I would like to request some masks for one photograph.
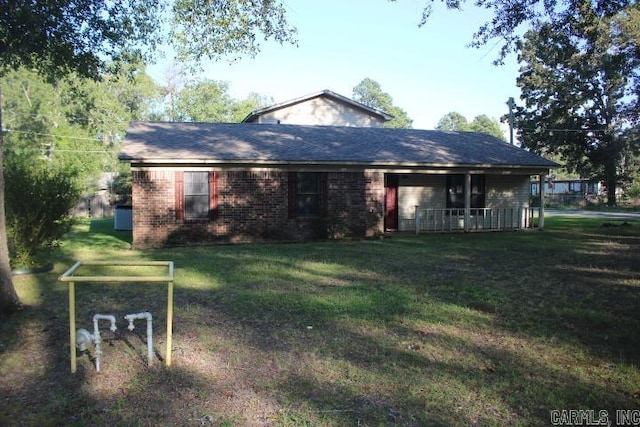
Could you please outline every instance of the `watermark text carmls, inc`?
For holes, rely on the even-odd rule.
[[[565,409],[559,410],[550,410],[550,423],[554,426],[640,426],[640,410],[616,410],[614,414],[607,410],[587,410]]]

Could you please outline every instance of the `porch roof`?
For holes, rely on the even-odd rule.
[[[139,163],[185,163],[292,164],[451,167],[553,168],[559,166],[554,162],[486,134],[470,132],[455,132],[432,130],[298,125],[236,123],[230,124],[161,122],[132,122],[124,139],[120,156],[121,160]]]

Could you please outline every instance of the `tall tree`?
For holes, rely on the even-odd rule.
[[[435,128],[439,130],[452,131],[469,131],[469,123],[466,117],[461,114],[457,112],[449,112],[439,120]]]
[[[366,78],[353,88],[353,99],[367,106],[384,112],[394,117],[383,125],[386,127],[393,128],[411,128],[412,121],[404,110],[394,105],[392,97],[388,93],[384,92],[378,82],[370,78]]]
[[[43,154],[48,156],[47,169],[55,168],[69,175],[75,175],[84,192],[91,191],[86,185],[90,182],[97,182],[98,175],[105,170],[114,171],[117,167],[116,146],[131,120],[139,120],[147,115],[148,100],[153,98],[157,90],[155,83],[145,72],[143,64],[129,63],[109,63],[100,81],[83,78],[74,73],[50,83],[35,72],[23,68],[7,72],[5,78],[0,81],[4,88],[5,100],[3,104],[5,128],[10,129],[6,133],[4,142],[5,166],[27,170],[21,165],[42,163]]]
[[[557,22],[543,23],[526,33],[519,57],[522,65],[518,82],[526,106],[518,109],[517,124],[522,145],[538,152],[561,155],[569,171],[605,181],[609,205],[616,205],[616,192],[620,179],[624,177],[629,160],[640,147],[634,129],[639,125],[640,97],[640,45],[622,29],[621,22],[628,22],[625,12],[612,13],[611,8],[617,6],[616,2],[601,2],[581,1],[581,7],[568,16],[561,16]],[[637,12],[637,5],[631,9]]]
[[[5,118],[4,124],[7,129],[4,141],[5,160],[4,164],[7,169],[20,167],[26,164],[36,165],[43,164],[43,158],[47,158],[48,168],[65,169],[72,175],[86,176],[99,167],[99,159],[71,151],[100,150],[100,144],[89,132],[86,125],[86,118],[76,114],[86,114],[84,108],[75,108],[78,98],[84,100],[84,93],[76,93],[81,84],[74,78],[62,80],[55,84],[49,83],[36,73],[23,68],[9,73],[0,82],[4,86],[5,100],[2,106]]]
[[[228,93],[229,87],[228,83],[220,81],[206,80],[187,83],[181,91],[177,93],[175,100],[175,117],[171,117],[171,120],[178,121],[209,122],[228,122],[230,119],[233,101]]]
[[[465,116],[457,112],[450,112],[441,118],[436,125],[436,129],[442,130],[453,131],[480,132],[492,135],[500,139],[505,140],[504,132],[502,131],[499,120],[492,119],[486,115],[479,115],[474,118],[472,122],[469,122]]]
[[[173,7],[171,39],[176,47],[177,60],[182,63],[199,63],[202,59],[215,60],[231,56],[231,59],[238,59],[243,55],[254,56],[260,51],[257,34],[261,34],[264,40],[273,40],[283,43],[297,43],[297,31],[287,23],[286,10],[282,0],[174,0]]]
[[[522,27],[526,25],[535,26],[545,22],[557,22],[579,12],[585,2],[591,3],[602,9],[607,9],[605,16],[618,16],[622,28],[626,27],[630,31],[635,32],[636,40],[639,34],[637,23],[637,0],[438,0],[427,0],[419,24],[421,26],[427,24],[432,13],[434,3],[444,3],[448,9],[462,10],[466,3],[472,3],[476,6],[493,12],[493,17],[485,23],[476,31],[470,44],[474,47],[481,47],[493,40],[503,41],[496,63],[501,63],[508,54],[517,51],[519,42],[523,33]],[[640,52],[634,52],[637,57]]]
[[[232,109],[231,116],[231,122],[239,123],[244,119],[252,112],[274,104],[274,101],[272,97],[267,96],[256,93],[250,93],[245,99],[235,102]]]
[[[487,134],[492,135],[500,139],[505,140],[505,135],[498,120],[490,118],[490,117],[484,114],[482,114],[475,117],[469,126],[469,130],[476,132],[486,133]]]
[[[254,93],[249,94],[245,100],[236,100],[229,93],[229,83],[205,79],[186,83],[180,87],[172,86],[169,80],[163,94],[163,100],[157,104],[153,116],[158,120],[204,122],[232,123],[241,121],[251,112],[274,102],[267,97]]]
[[[262,34],[265,38],[282,42],[295,42],[296,31],[286,23],[285,9],[281,1],[223,0],[212,0],[205,2],[194,0],[176,0],[171,4],[164,0],[135,0],[106,2],[102,0],[9,0],[0,2],[0,79],[8,69],[16,69],[22,66],[38,70],[52,78],[74,71],[80,75],[98,79],[107,59],[115,59],[128,52],[149,55],[159,43],[168,40],[174,44],[181,59],[196,62],[202,58],[217,59],[229,53],[255,55],[260,46],[257,34]],[[6,225],[4,204],[3,145],[2,131],[0,131],[0,317],[21,307],[11,277],[6,235]],[[163,34],[166,16],[170,16],[172,32],[167,35]],[[0,110],[0,129],[2,129],[2,115]]]

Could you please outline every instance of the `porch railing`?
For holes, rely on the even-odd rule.
[[[477,231],[483,230],[487,231],[494,230],[517,230],[537,227],[539,223],[539,208],[473,208],[469,210],[468,223],[465,227],[465,209],[433,209],[416,206],[415,213],[415,230],[416,234],[423,232]]]

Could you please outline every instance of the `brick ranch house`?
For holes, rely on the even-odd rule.
[[[323,91],[251,113],[243,123],[229,124],[158,122],[131,122],[119,159],[132,165],[133,243],[135,247],[153,247],[182,244],[354,237],[374,237],[390,231],[441,231],[508,230],[541,227],[544,219],[543,209],[534,222],[529,203],[529,184],[532,174],[544,178],[557,164],[485,134],[476,133],[384,128],[383,124],[390,116],[329,91]]]

